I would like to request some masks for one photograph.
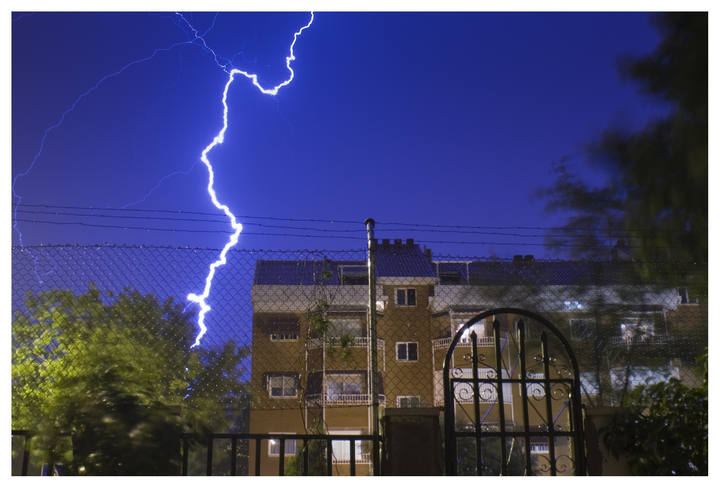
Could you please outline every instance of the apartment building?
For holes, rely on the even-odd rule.
[[[536,261],[530,256],[517,256],[511,261],[487,261],[433,260],[431,253],[409,240],[379,241],[376,248],[378,362],[377,387],[382,412],[383,408],[444,407],[442,376],[443,362],[454,333],[479,312],[503,306],[529,309],[551,320],[570,341],[580,359],[583,395],[601,395],[605,384],[634,383],[687,372],[681,358],[655,353],[647,365],[628,368],[624,360],[631,351],[637,359],[646,349],[668,348],[675,330],[706,330],[707,308],[691,303],[680,288],[644,285],[627,262],[587,263]],[[367,320],[367,267],[364,261],[338,261],[316,259],[304,261],[257,261],[252,295],[253,317],[250,433],[324,433],[365,434],[371,431],[370,354]],[[500,363],[503,377],[512,377],[517,371],[517,316],[495,317],[502,344]],[[560,424],[567,402],[562,393],[554,396],[548,413],[543,385],[528,385],[527,396],[531,405],[530,424],[542,425],[550,415]],[[492,320],[473,325],[482,362],[477,373],[482,379],[498,373]],[[483,426],[491,429],[499,423],[498,389],[486,384],[481,393]],[[521,422],[520,389],[504,385],[505,422],[510,430]],[[467,408],[473,396],[467,385],[460,385],[454,390],[457,422],[474,423],[474,413]],[[456,377],[473,375],[467,359],[470,343],[468,330],[453,354],[452,363]],[[262,473],[277,474],[279,448],[272,441],[262,443]],[[349,442],[338,441],[332,446],[336,474],[347,474],[350,452]],[[359,442],[354,451],[358,475],[369,472],[370,448]],[[539,435],[531,441],[530,451],[539,456],[546,452],[548,439]],[[292,441],[285,445],[285,456],[296,454],[297,446]],[[542,379],[542,371],[530,368],[526,377]],[[535,342],[530,356],[539,352],[538,336],[529,334]]]

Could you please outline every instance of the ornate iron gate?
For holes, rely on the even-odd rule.
[[[548,475],[569,474],[582,475],[586,474],[578,363],[569,343],[553,324],[535,313],[516,308],[497,308],[478,314],[461,326],[453,338],[445,358],[443,368],[446,475],[469,474],[544,474]]]

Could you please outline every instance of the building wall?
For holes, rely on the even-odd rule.
[[[386,399],[388,407],[397,407],[397,395],[418,395],[422,404],[431,407],[433,398],[432,377],[432,361],[433,355],[431,339],[432,335],[431,319],[428,308],[429,285],[402,284],[399,280],[397,285],[384,285],[383,292],[388,298],[383,315],[378,318],[378,336],[384,338],[386,358],[384,377]],[[401,361],[397,359],[397,346],[398,342],[418,342],[418,361]],[[414,288],[416,292],[416,306],[398,306],[395,302],[395,291],[399,288]]]

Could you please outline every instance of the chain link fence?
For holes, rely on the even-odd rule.
[[[12,429],[38,430],[49,421],[71,428],[92,420],[104,401],[123,402],[129,410],[149,408],[173,428],[188,431],[355,435],[371,433],[371,352],[368,325],[367,250],[303,251],[231,250],[213,278],[205,321],[207,329],[198,347],[191,347],[198,334],[197,307],[186,299],[188,293],[202,293],[210,264],[218,258],[218,249],[99,245],[26,247],[12,249]],[[702,381],[694,372],[695,360],[707,347],[707,267],[657,265],[641,270],[632,262],[583,262],[535,260],[531,255],[507,259],[435,255],[410,240],[376,242],[377,389],[380,408],[442,407],[442,366],[451,339],[461,326],[481,311],[501,307],[521,307],[546,317],[562,331],[579,358],[583,403],[592,406],[618,405],[633,386],[674,377],[693,387]],[[361,441],[352,449],[360,471],[371,462],[371,449]],[[350,444],[338,441],[333,447],[335,464],[349,463]],[[240,453],[252,464],[252,456],[278,457],[277,447],[268,441],[262,453]],[[480,341],[491,341],[491,323],[472,326]],[[284,454],[296,455],[297,444],[288,440]],[[135,443],[153,435],[140,429]],[[117,422],[118,433],[131,424]]]

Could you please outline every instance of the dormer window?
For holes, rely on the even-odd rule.
[[[366,266],[340,266],[341,282],[344,285],[368,285],[368,270]]]
[[[399,306],[412,307],[416,306],[416,290],[413,288],[399,288],[395,290],[396,305]]]
[[[442,284],[453,285],[457,285],[462,284],[462,274],[458,271],[441,271],[439,274],[439,283]]]

